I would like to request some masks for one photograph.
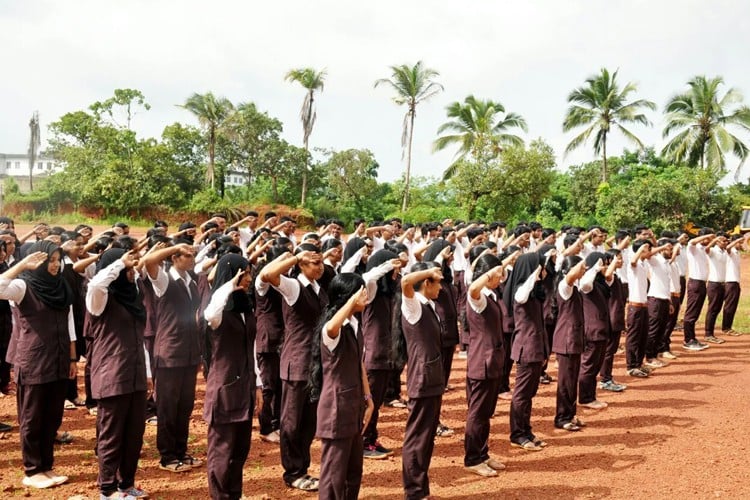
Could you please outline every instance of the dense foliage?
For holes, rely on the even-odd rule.
[[[407,177],[391,182],[378,182],[378,160],[367,149],[318,150],[316,162],[306,150],[282,140],[283,123],[249,102],[235,104],[210,94],[189,97],[202,128],[179,123],[166,126],[159,138],[139,138],[130,125],[139,113],[149,112],[145,97],[137,90],[117,89],[113,97],[93,104],[86,110],[67,113],[51,124],[50,152],[65,165],[65,170],[50,177],[32,193],[24,196],[12,182],[5,185],[6,201],[28,201],[36,210],[55,212],[60,205],[72,203],[74,209],[98,210],[102,214],[137,217],[144,211],[162,210],[165,216],[183,211],[205,212],[239,206],[280,205],[295,206],[311,216],[340,218],[348,222],[359,216],[374,221],[397,215],[410,222],[452,219],[504,220],[510,222],[537,220],[545,226],[558,227],[564,222],[586,226],[597,222],[610,228],[630,226],[643,221],[656,229],[677,228],[690,223],[731,229],[737,222],[742,204],[750,204],[750,186],[740,184],[723,188],[718,182],[727,173],[721,168],[703,168],[693,163],[675,163],[650,148],[607,158],[607,182],[602,182],[603,161],[599,160],[559,170],[552,147],[541,138],[525,143],[519,137],[502,135],[506,126],[525,129],[523,117],[505,111],[496,101],[467,98],[467,118],[450,110],[447,118],[463,123],[488,122],[481,126],[466,126],[465,137],[450,142],[460,146],[450,179],[416,177],[409,179],[409,209],[402,211]],[[200,105],[221,102],[221,120],[200,119]],[[223,182],[230,171],[247,175],[247,185],[229,187]],[[299,207],[304,173],[308,172],[307,201]]]

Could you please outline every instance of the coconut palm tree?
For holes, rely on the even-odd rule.
[[[724,82],[722,76],[709,79],[704,76],[696,76],[688,82],[689,89],[671,98],[665,108],[667,123],[663,131],[663,138],[667,137],[673,132],[678,132],[663,148],[662,155],[675,162],[684,162],[691,165],[720,170],[725,167],[725,153],[730,152],[740,159],[740,168],[749,154],[748,146],[737,137],[728,131],[727,127],[732,126],[746,131],[750,131],[750,108],[741,104],[743,99],[741,94],[737,89],[731,88],[720,98],[718,89]]]
[[[452,119],[441,125],[438,130],[438,135],[447,131],[451,134],[439,136],[433,143],[433,151],[439,151],[453,145],[459,145],[455,160],[444,172],[443,178],[447,180],[454,175],[458,164],[469,155],[480,161],[485,161],[495,157],[507,146],[521,146],[525,143],[521,137],[505,132],[511,128],[519,128],[524,131],[528,131],[525,119],[517,113],[507,112],[501,103],[490,100],[480,100],[469,94],[465,99],[463,103],[457,102],[452,103],[446,108],[448,117]]]
[[[215,187],[215,147],[218,134],[222,126],[231,113],[234,108],[231,102],[226,98],[214,96],[210,91],[205,94],[201,94],[195,93],[190,96],[181,107],[193,113],[198,119],[200,124],[207,133],[209,160],[208,166],[206,172],[206,179],[213,190]]]
[[[620,89],[617,80],[618,70],[611,74],[606,68],[602,68],[600,74],[589,77],[585,85],[574,90],[569,95],[567,100],[571,105],[567,110],[563,125],[563,131],[567,132],[573,129],[585,126],[586,128],[569,143],[566,149],[566,154],[582,145],[594,134],[594,151],[596,155],[601,154],[603,159],[602,174],[602,183],[607,181],[607,143],[608,135],[613,129],[618,131],[639,148],[643,150],[643,143],[622,124],[636,123],[650,126],[650,121],[640,111],[644,108],[653,110],[657,108],[653,102],[643,99],[627,102],[628,96],[637,90],[637,84],[630,82]]]
[[[309,140],[316,118],[316,112],[314,106],[314,95],[316,91],[322,91],[324,87],[324,82],[326,75],[326,70],[317,71],[312,68],[291,69],[285,76],[285,80],[299,83],[303,87],[307,90],[300,112],[300,117],[303,128],[303,138],[304,148],[309,154]],[[307,189],[307,172],[308,168],[306,164],[303,174],[301,197],[301,205],[305,205]]]
[[[399,105],[407,105],[407,110],[403,121],[401,142],[402,148],[402,158],[405,151],[407,160],[405,176],[405,185],[402,206],[402,211],[406,210],[408,206],[410,184],[411,158],[414,122],[416,114],[416,105],[432,97],[443,90],[443,86],[432,79],[440,75],[436,70],[424,67],[422,61],[418,61],[413,67],[405,64],[398,66],[391,66],[392,75],[390,79],[379,79],[375,82],[374,87],[384,84],[388,85],[395,91],[394,102]]]

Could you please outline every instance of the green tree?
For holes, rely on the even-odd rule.
[[[314,124],[316,120],[316,112],[314,104],[315,91],[323,91],[326,74],[326,70],[316,71],[315,69],[307,67],[290,70],[285,76],[285,81],[295,82],[299,83],[306,91],[305,97],[300,112],[300,119],[302,123],[303,131],[303,142],[305,151],[309,152],[309,138],[312,132]],[[308,170],[306,166],[302,176],[302,182],[301,205],[305,205],[307,193]]]
[[[454,175],[459,160],[464,160],[469,155],[481,163],[496,157],[507,146],[523,146],[524,142],[521,137],[507,132],[508,129],[517,128],[527,132],[527,125],[525,119],[517,113],[507,112],[501,103],[490,100],[476,99],[472,94],[465,98],[463,103],[455,102],[447,106],[447,116],[451,119],[440,126],[437,132],[439,134],[448,133],[437,138],[433,144],[433,151],[439,151],[454,145],[458,145],[457,159],[445,170],[443,178],[447,180]]]
[[[665,108],[666,125],[663,130],[664,139],[676,132],[663,149],[662,154],[672,161],[702,168],[721,170],[725,168],[725,153],[731,153],[741,160],[740,168],[748,156],[748,146],[728,130],[731,126],[746,131],[750,130],[750,108],[741,104],[743,99],[741,94],[737,89],[731,88],[720,98],[719,88],[724,82],[722,77],[708,78],[704,76],[696,76],[688,82],[689,89],[671,98]]]
[[[224,123],[231,113],[234,107],[232,103],[227,99],[222,97],[216,97],[211,91],[204,94],[195,93],[190,96],[181,107],[189,111],[196,116],[207,134],[208,152],[208,164],[206,170],[206,180],[213,190],[215,187],[215,150],[217,141],[217,137]]]
[[[353,209],[354,213],[365,215],[364,211],[372,194],[377,190],[377,171],[379,166],[371,152],[366,149],[350,149],[342,151],[334,151],[330,150],[325,152],[326,158],[321,167],[325,170],[326,183],[333,197],[339,202],[339,206]]]
[[[433,80],[440,74],[433,69],[424,67],[422,61],[418,61],[413,67],[405,64],[398,66],[391,66],[392,75],[390,79],[379,79],[375,82],[374,87],[384,84],[389,86],[395,91],[394,102],[399,105],[407,105],[407,110],[403,122],[401,139],[402,151],[406,151],[406,160],[405,181],[402,205],[402,211],[406,211],[408,206],[411,174],[411,161],[414,123],[416,114],[416,106],[422,102],[432,97],[443,90],[443,86]]]
[[[585,85],[574,90],[569,95],[567,101],[571,104],[566,113],[563,124],[563,131],[567,132],[582,127],[587,127],[569,143],[566,149],[566,154],[585,143],[594,134],[594,151],[597,156],[601,153],[603,162],[601,176],[602,183],[607,181],[607,136],[613,129],[617,130],[638,147],[643,148],[642,142],[622,124],[636,123],[650,126],[650,122],[642,112],[644,108],[653,110],[657,107],[653,102],[643,99],[627,102],[629,95],[637,90],[637,84],[630,82],[620,89],[617,80],[618,70],[611,74],[606,68],[602,68],[600,74],[589,77]]]

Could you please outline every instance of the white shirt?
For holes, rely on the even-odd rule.
[[[675,294],[679,294],[681,291],[681,285],[680,278],[681,276],[679,267],[676,262],[669,263],[670,275],[670,293]]]
[[[467,293],[467,301],[473,311],[479,314],[483,313],[487,306],[487,299],[489,298],[492,300],[497,301],[496,294],[490,289],[484,286],[480,294],[479,298],[475,300],[471,295]]]
[[[692,242],[688,242],[687,249],[688,277],[695,280],[706,281],[708,278],[708,257],[705,251],[705,246],[698,244],[692,244]]]
[[[401,310],[403,319],[404,319],[410,324],[414,325],[421,319],[422,311],[421,305],[425,304],[430,306],[437,316],[434,302],[423,295],[419,292],[415,292],[413,298],[409,298],[404,295],[402,297]]]
[[[647,260],[648,267],[650,274],[650,285],[648,289],[647,296],[659,299],[669,299],[670,295],[670,265],[668,260],[661,254],[655,254]]]
[[[94,316],[100,316],[103,312],[108,302],[108,287],[113,281],[117,279],[123,269],[125,269],[125,264],[119,259],[107,267],[99,272],[89,281],[85,301],[87,310]]]
[[[595,252],[606,253],[606,250],[603,245],[594,246],[591,242],[585,242],[583,247],[579,254],[581,258],[585,259],[591,253]]]
[[[727,253],[724,249],[714,246],[709,249],[708,260],[709,264],[708,269],[708,281],[715,282],[724,283],[726,278],[727,262]]]
[[[341,329],[338,334],[335,338],[331,338],[326,332],[328,328],[330,321],[324,325],[324,327],[321,332],[322,336],[323,344],[328,348],[330,352],[334,351],[338,345],[341,337]],[[359,325],[358,320],[353,315],[347,319],[343,323],[342,327],[350,324],[356,335]]]
[[[514,297],[515,301],[520,304],[525,304],[534,288],[536,281],[542,270],[541,266],[538,266],[536,270],[531,274],[521,286],[517,288]]]
[[[644,261],[639,259],[635,265],[627,264],[628,286],[629,293],[628,300],[631,302],[643,304],[647,302],[648,280],[648,266]]]
[[[674,263],[675,262],[678,268],[679,274],[681,276],[685,276],[687,271],[688,264],[687,261],[687,257],[685,253],[685,247],[681,243],[677,243],[674,245],[674,249],[675,253],[679,248],[679,253],[675,259]]]
[[[186,271],[184,279],[177,271],[174,266],[170,267],[169,272],[165,272],[163,266],[160,266],[157,273],[157,277],[154,279],[149,274],[149,278],[153,285],[154,293],[157,298],[161,298],[166,293],[169,283],[170,278],[175,281],[182,281],[186,287],[189,295],[192,299],[192,293],[190,290],[190,285],[193,281],[189,273]]]
[[[232,294],[234,290],[234,279],[233,279],[225,283],[214,292],[213,293],[210,301],[204,312],[204,316],[211,328],[215,330],[220,326],[223,319],[223,313],[229,298]],[[241,313],[243,322],[245,322],[245,314]]]
[[[733,248],[728,252],[726,266],[725,282],[729,282],[740,283],[740,254],[737,248]]]
[[[616,269],[615,272],[620,279],[623,284],[628,284],[628,275],[629,273],[627,269],[629,265],[632,254],[632,247],[629,246],[621,250],[621,254],[624,265],[620,268]]]
[[[302,286],[306,287],[312,284],[312,288],[316,295],[318,295],[320,291],[320,285],[315,281],[311,281],[301,273],[297,277],[297,279],[293,279],[283,275],[280,276],[280,282],[278,286],[274,286],[275,289],[280,292],[289,306],[293,306],[298,300]]]
[[[0,299],[9,300],[11,307],[16,307],[24,298],[27,290],[27,286],[25,281],[21,279],[8,280],[7,278],[0,277]],[[76,335],[75,328],[72,305],[71,305],[68,312],[68,327],[69,339],[72,343],[76,341]]]
[[[560,295],[564,301],[568,301],[572,297],[574,289],[574,286],[569,286],[565,278],[560,280],[558,287],[558,291]]]

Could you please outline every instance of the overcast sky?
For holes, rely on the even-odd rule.
[[[600,68],[620,69],[620,82],[638,82],[638,96],[656,101],[660,111],[651,115],[654,128],[635,126],[631,129],[647,144],[663,146],[661,108],[694,74],[723,75],[727,86],[739,88],[750,97],[750,66],[748,62],[750,3],[742,0],[584,1],[376,1],[175,1],[6,1],[0,2],[0,93],[2,97],[0,153],[23,153],[28,147],[28,122],[35,109],[40,113],[43,140],[47,138],[47,125],[66,112],[84,109],[91,103],[109,98],[116,87],[142,90],[153,109],[135,117],[133,127],[143,136],[159,136],[163,127],[176,121],[198,125],[192,115],[176,106],[194,92],[212,92],[236,102],[251,101],[284,123],[284,138],[297,145],[303,143],[299,114],[303,89],[282,79],[290,68],[306,66],[328,70],[325,88],[317,101],[318,119],[310,141],[311,147],[371,149],[380,164],[380,180],[394,180],[402,171],[400,136],[404,109],[392,103],[388,87],[373,88],[374,80],[390,76],[389,66],[422,61],[439,72],[445,91],[417,108],[412,170],[418,175],[438,175],[451,161],[454,152],[430,153],[438,126],[446,121],[445,106],[468,95],[496,100],[526,118],[530,129],[525,139],[545,138],[558,154],[558,168],[593,159],[591,146],[564,157],[562,153],[572,134],[561,133],[567,94]],[[615,134],[608,147],[612,155],[620,153],[624,144]]]

